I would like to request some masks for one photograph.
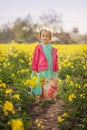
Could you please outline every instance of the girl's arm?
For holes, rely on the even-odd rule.
[[[39,55],[39,50],[37,45],[36,47],[33,55],[32,62],[32,71],[36,72],[34,73],[38,72],[38,67]]]

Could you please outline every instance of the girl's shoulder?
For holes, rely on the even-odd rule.
[[[56,50],[58,49],[52,45],[53,49]]]
[[[35,50],[37,50],[42,49],[41,45],[42,44],[38,43],[35,48]]]

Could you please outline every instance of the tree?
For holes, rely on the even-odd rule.
[[[78,34],[79,30],[78,27],[74,27],[72,31],[73,32],[77,34]]]
[[[62,20],[61,19],[62,15],[60,15],[56,12],[52,10],[48,10],[50,11],[46,13],[43,12],[41,16],[39,17],[43,25],[41,25],[47,28],[50,28],[53,32],[57,32],[60,31],[61,26],[62,24]],[[41,26],[41,28],[42,28],[42,27]]]
[[[10,43],[10,40],[11,42],[14,38],[14,34],[15,36],[14,32],[11,27],[7,24],[5,25],[4,26],[2,30],[0,30],[0,42],[5,43]]]
[[[19,42],[24,42],[25,41],[29,42],[29,41],[32,37],[34,31],[33,28],[32,20],[30,15],[26,15],[28,16],[23,19],[19,18],[14,22],[14,28],[15,36],[15,40]]]

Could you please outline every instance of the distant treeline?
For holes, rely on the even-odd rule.
[[[39,24],[40,23],[33,23],[31,19],[31,16],[29,15],[23,19],[19,18],[16,19],[13,24],[9,24],[3,25],[1,29],[0,30],[0,43],[9,43],[13,40],[19,43],[27,42],[28,43],[38,42],[39,40],[39,31],[43,28],[49,28],[53,33],[53,38],[52,43],[56,42],[57,43],[61,44],[61,43],[65,44],[74,43],[87,43],[87,35],[79,35],[79,29],[74,27],[71,32],[68,33],[64,32],[64,31],[61,25],[62,21],[60,16],[55,12],[52,11],[48,14],[42,14],[42,16],[40,16],[40,20],[43,21]]]

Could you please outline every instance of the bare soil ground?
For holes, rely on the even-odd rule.
[[[40,119],[38,120],[42,121],[42,123],[44,126],[44,130],[59,130],[58,125],[58,119],[57,119],[59,115],[61,115],[63,111],[62,105],[62,101],[60,97],[58,96],[57,95],[56,100],[52,100],[48,101],[47,100],[36,102],[32,108],[30,109],[30,113],[34,121],[36,120],[36,119]],[[34,123],[36,122],[34,122],[33,127],[32,126],[31,130],[38,130],[37,124]],[[42,130],[40,127],[39,130]]]

